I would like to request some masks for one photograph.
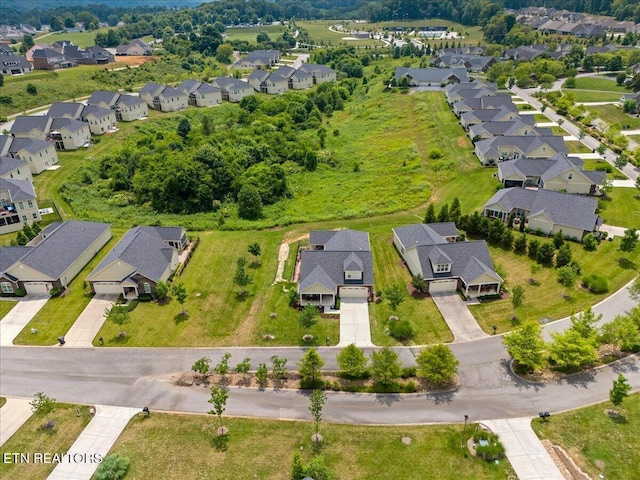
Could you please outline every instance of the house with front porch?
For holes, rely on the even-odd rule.
[[[93,292],[97,294],[121,294],[126,298],[136,298],[142,294],[154,295],[157,282],[168,280],[179,266],[179,253],[187,247],[186,230],[180,227],[139,226],[129,230],[91,273],[87,279]]]
[[[474,153],[478,158],[483,166],[494,166],[503,161],[512,160],[524,157],[540,159],[549,158],[561,153],[568,154],[568,150],[562,136],[497,136],[493,138],[485,140],[481,140],[475,143]]]
[[[444,223],[417,224],[393,228],[393,243],[413,276],[421,275],[426,283],[426,291],[431,294],[438,293],[453,293],[460,289],[468,298],[499,293],[503,280],[495,271],[491,257],[485,241],[458,241],[458,232],[454,222],[442,222]]]
[[[587,171],[583,170],[584,160],[577,157],[571,157],[564,154],[558,154],[548,159],[535,159],[523,158],[498,163],[498,178],[505,187],[538,188],[569,193],[587,195],[599,195],[601,187],[606,177],[606,173],[601,171]]]
[[[335,306],[337,298],[361,298],[368,299],[373,296],[373,262],[368,233],[346,229],[334,231],[311,231],[309,238],[309,249],[301,250],[300,255],[300,271],[297,289],[299,296],[300,305],[312,304],[329,308]]]
[[[534,231],[539,231],[548,235],[553,235],[561,231],[565,237],[572,238],[581,241],[584,235],[598,230],[603,220],[595,213],[598,206],[597,198],[587,196],[564,193],[541,189],[537,190],[515,187],[499,190],[485,203],[483,215],[507,223],[511,214],[520,221],[524,221],[527,228]]]
[[[41,218],[36,200],[36,194],[32,184],[29,180],[0,178],[0,234],[15,232],[23,229],[25,224],[31,225],[35,221],[40,221]]]
[[[29,293],[47,293],[53,288],[62,288],[67,286],[111,238],[110,224],[103,223],[71,220],[64,222],[56,222],[49,225],[36,236],[26,247],[10,247],[5,263],[3,259],[0,275],[0,285],[4,294],[14,293],[18,288],[23,288]]]

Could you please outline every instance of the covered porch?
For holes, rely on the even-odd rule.
[[[477,278],[464,284],[464,290],[466,298],[474,298],[486,295],[495,295],[500,293],[501,285],[503,281],[498,275],[486,272]]]
[[[300,296],[300,305],[305,306],[309,304],[314,305],[326,307],[331,307],[335,305],[335,295],[331,293],[302,293]]]

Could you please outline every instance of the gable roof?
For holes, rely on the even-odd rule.
[[[308,63],[302,63],[297,69],[311,74],[327,74],[336,73],[333,69],[324,65]]]
[[[538,129],[534,127],[534,119],[532,115],[526,116],[519,116],[507,121],[490,121],[470,126],[469,129],[470,137],[480,136],[485,133],[495,136],[502,135],[512,136],[519,130],[526,127],[531,134],[552,136],[552,132],[551,129]]]
[[[82,111],[82,109],[86,106],[80,103],[64,102],[54,102],[50,107],[48,111],[47,116],[54,118],[62,118],[64,117],[76,119],[80,118]]]
[[[317,283],[332,291],[337,292],[337,285],[344,285],[347,283],[344,278],[345,266],[355,262],[357,268],[348,268],[351,270],[359,270],[363,272],[362,285],[373,285],[373,266],[372,251],[367,251],[349,252],[349,251],[303,250],[301,253],[301,258],[299,282],[299,290],[300,292]]]
[[[146,104],[146,102],[138,96],[122,94],[117,98],[116,104],[134,105],[139,104]]]
[[[8,191],[12,202],[35,199],[36,197],[35,191],[32,184],[27,180],[0,178],[0,191]]]
[[[589,231],[593,230],[598,221],[598,217],[595,213],[597,206],[597,198],[545,190],[533,190],[514,187],[498,190],[485,204],[485,208],[495,204],[500,205],[505,212],[509,212],[515,208],[530,211],[529,217],[543,214],[556,224]]]
[[[517,148],[526,156],[530,155],[533,151],[546,144],[557,153],[568,153],[568,150],[564,142],[563,137],[557,136],[497,136],[492,138],[478,141],[475,145],[478,150],[484,155],[499,155],[499,147],[504,146],[512,146]]]
[[[87,105],[99,105],[101,102],[110,106],[114,105],[117,101],[120,95],[119,93],[110,91],[100,90],[96,90],[92,94],[87,101]]]
[[[70,220],[60,224],[20,259],[20,263],[30,267],[54,279],[58,279],[105,231],[110,228],[109,224],[104,223]]]
[[[84,128],[88,128],[87,124],[81,121],[73,119],[65,118],[54,118],[51,127],[51,131],[63,129],[63,128],[72,131],[76,131],[80,130]]]
[[[44,133],[48,131],[51,122],[51,118],[47,116],[37,115],[31,116],[20,116],[16,117],[10,131],[12,134],[19,133],[28,133],[35,129]]]
[[[453,76],[459,79],[459,81],[468,81],[468,76],[465,68],[414,68],[398,67],[395,71],[395,77],[398,81],[404,76],[414,79],[420,83],[440,83],[444,82]]]
[[[324,245],[324,251],[370,251],[369,234],[365,232],[347,229],[332,231],[310,231],[309,242],[312,245]]]
[[[11,67],[28,68],[32,68],[31,63],[25,58],[14,54],[10,55],[6,55],[0,54],[0,65],[3,67]]]
[[[97,118],[105,117],[110,115],[113,113],[110,109],[96,105],[88,105],[83,108],[81,115],[81,119],[91,115]]]
[[[24,149],[28,152],[33,154],[38,153],[52,146],[51,143],[43,140],[28,138],[14,138],[8,150],[12,153],[16,153]]]
[[[7,156],[0,156],[0,176],[4,176],[17,169],[26,165],[28,165],[26,161],[21,159]]]
[[[11,275],[7,275],[5,272],[8,270],[26,254],[34,247],[24,246],[3,246],[0,250],[0,275],[6,275],[16,282],[17,278]]]
[[[153,82],[149,82],[139,91],[140,95],[147,94],[151,95],[152,96],[157,96],[165,87],[166,86]]]
[[[394,228],[392,230],[405,248],[410,248],[421,245],[434,245],[448,243],[444,237],[453,237],[458,236],[458,232],[454,222],[443,222],[442,223],[416,224]]]
[[[217,77],[213,84],[215,86],[219,87],[219,88],[228,90],[232,88],[239,89],[253,89],[253,87],[246,82],[242,81],[242,80],[230,77],[226,77]]]

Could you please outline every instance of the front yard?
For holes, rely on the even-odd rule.
[[[3,300],[1,301],[0,302],[0,320],[4,318],[11,310],[16,304],[18,302],[14,301],[7,300]]]
[[[605,224],[629,228],[640,228],[640,192],[634,188],[612,188],[608,195],[608,199],[599,202],[600,209],[599,214],[604,220]]]

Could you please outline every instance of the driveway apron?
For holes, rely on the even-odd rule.
[[[105,320],[105,309],[110,309],[117,299],[117,295],[96,295],[85,308],[65,336],[66,347],[91,347],[93,340],[102,326]]]
[[[440,293],[431,295],[433,299],[454,336],[454,343],[466,342],[485,338],[489,336],[481,330],[477,322],[465,304],[457,293]]]
[[[0,446],[4,444],[30,417],[32,414],[32,410],[30,404],[30,400],[25,398],[16,398],[8,397],[5,404],[0,409]]]
[[[24,328],[46,303],[50,296],[46,294],[34,295],[29,295],[18,301],[12,310],[4,317],[0,323],[0,346],[11,346],[15,338]]]
[[[342,298],[340,302],[340,339],[339,346],[346,346],[352,343],[359,347],[368,347],[373,346],[371,339],[368,306],[368,301],[364,298]]]

